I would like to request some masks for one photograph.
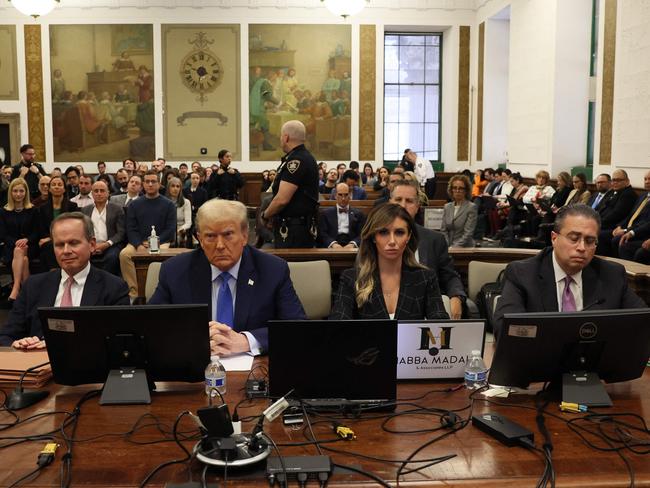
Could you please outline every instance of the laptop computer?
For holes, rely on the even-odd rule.
[[[395,409],[396,388],[397,320],[313,321],[269,321],[269,397],[274,398],[283,396],[292,390],[290,398],[297,399],[311,408],[333,410]]]

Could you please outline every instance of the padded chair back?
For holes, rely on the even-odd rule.
[[[331,275],[329,262],[324,260],[317,261],[297,262],[288,262],[291,278],[295,290],[309,320],[326,318],[330,313],[331,307]]]
[[[468,298],[475,302],[478,293],[484,284],[494,282],[496,281],[500,272],[506,267],[508,263],[493,263],[477,261],[470,261],[468,268]]]
[[[160,262],[151,262],[148,267],[145,288],[145,297],[147,302],[151,299],[156,289],[159,279],[159,275],[162,263]]]

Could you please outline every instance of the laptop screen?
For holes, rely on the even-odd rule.
[[[353,320],[349,321],[269,321],[269,393],[271,397],[281,397],[293,389],[292,397],[302,399],[331,399],[392,401],[396,396],[397,322],[390,320]]]

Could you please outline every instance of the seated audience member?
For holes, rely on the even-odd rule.
[[[388,186],[388,182],[390,173],[389,169],[382,165],[377,171],[376,175],[376,180],[373,186],[373,191],[379,191],[384,189]]]
[[[510,175],[510,183],[514,189],[510,196],[516,201],[516,204],[511,204],[509,200],[501,201],[497,203],[498,214],[500,219],[505,220],[506,226],[494,235],[495,239],[511,238],[518,234],[519,224],[522,220],[525,220],[527,212],[523,205],[522,198],[529,190],[528,186],[524,184],[521,174],[517,172]]]
[[[133,175],[136,169],[137,164],[135,160],[130,158],[127,158],[123,160],[123,166],[122,166],[127,172],[129,176]]]
[[[184,189],[183,194],[191,203],[192,217],[194,219],[198,210],[208,199],[208,194],[206,190],[200,187],[200,175],[196,172],[192,172],[189,177],[190,183],[189,187]]]
[[[108,178],[109,190],[113,192],[115,184],[115,178],[111,174],[107,173],[106,168],[106,163],[100,160],[97,164],[98,171],[98,175],[96,176],[95,181],[103,177]]]
[[[592,195],[587,203],[591,207],[596,209],[610,188],[611,184],[611,175],[604,173],[599,175],[598,175],[595,181],[596,192]]]
[[[467,297],[459,275],[454,268],[453,261],[448,252],[448,247],[445,237],[442,233],[428,229],[416,223],[418,238],[418,245],[415,255],[417,261],[435,271],[437,275],[441,292],[450,298],[450,314],[452,319],[458,319],[462,318],[463,304]],[[418,195],[420,189],[410,182],[404,181],[397,181],[392,191],[390,202],[402,206],[413,219],[419,213],[420,205]]]
[[[619,223],[608,238],[611,238],[611,250],[614,257],[637,261],[636,256],[637,251],[641,250],[638,255],[641,259],[644,253],[643,243],[650,235],[650,170],[644,176],[644,188],[645,192],[639,196],[635,205],[628,216]]]
[[[122,275],[129,286],[129,294],[131,298],[137,298],[137,280],[132,256],[137,251],[146,251],[149,247],[148,239],[154,227],[159,240],[160,249],[169,248],[176,236],[176,207],[172,201],[159,194],[160,184],[156,170],[148,170],[144,177],[144,186],[145,194],[143,198],[139,198],[131,202],[126,213],[127,245],[120,253],[120,266]]]
[[[548,183],[550,176],[548,172],[544,170],[539,170],[535,176],[536,184],[531,186],[522,199],[525,204],[532,204],[541,199],[550,201],[550,199],[555,192],[552,186],[548,185]]]
[[[39,195],[31,202],[34,208],[39,208],[47,202],[49,197],[49,186],[51,178],[48,176],[42,176],[38,183]]]
[[[327,172],[326,180],[323,184],[319,186],[319,193],[323,195],[329,195],[333,192],[336,187],[338,179],[338,174],[336,169],[332,169]]]
[[[376,199],[373,205],[374,207],[381,205],[390,201],[390,196],[393,189],[396,183],[400,181],[404,181],[404,177],[403,173],[397,173],[393,172],[388,178],[388,183],[386,187],[382,191],[382,195]]]
[[[275,319],[306,319],[304,311],[291,282],[288,266],[284,260],[248,246],[248,220],[246,207],[240,202],[214,199],[205,203],[198,211],[196,224],[200,248],[177,256],[164,262],[161,268],[157,288],[149,304],[178,304],[207,303],[211,305],[210,340],[213,354],[226,355],[243,352],[258,354],[268,350],[268,336],[267,321]]]
[[[79,177],[79,186],[78,184],[79,191],[77,195],[70,199],[71,202],[76,204],[78,208],[82,208],[88,206],[93,206],[92,186],[93,182],[92,177],[85,175]]]
[[[261,192],[266,192],[271,185],[271,181],[269,179],[269,170],[263,170],[262,173],[262,179]]]
[[[139,197],[142,190],[142,177],[138,174],[134,174],[129,177],[127,188],[127,192],[114,195],[110,197],[110,202],[119,205],[123,208],[127,207],[131,202]]]
[[[337,169],[338,177],[340,182],[344,182],[343,177],[343,175],[347,169],[347,167],[345,163],[339,163],[336,168]]]
[[[534,257],[510,263],[506,268],[503,290],[495,311],[495,336],[506,333],[503,329],[503,317],[505,313],[573,311],[607,309],[643,308],[647,304],[629,289],[625,268],[620,264],[594,257],[600,225],[599,214],[584,204],[565,206],[558,213],[551,236],[552,247],[545,248]]]
[[[586,175],[583,173],[579,173],[572,177],[573,189],[569,194],[565,202],[565,205],[578,204],[576,203],[588,204],[591,198],[591,192],[587,188]]]
[[[418,236],[414,221],[407,211],[399,205],[389,203],[372,209],[362,231],[360,248],[357,267],[343,271],[329,320],[363,319],[383,319],[410,320],[448,318],[442,301],[436,273],[417,262],[415,255],[418,245]]]
[[[49,178],[59,177],[63,178],[63,176],[64,176],[62,171],[59,167],[54,167],[49,176],[51,177]]]
[[[88,217],[78,212],[59,215],[52,224],[51,236],[57,261],[61,269],[34,275],[26,280],[10,313],[7,322],[0,330],[0,345],[13,347],[19,349],[40,349],[45,347],[38,311],[39,307],[99,306],[104,305],[129,305],[127,286],[121,279],[91,265],[90,259],[95,247],[92,222]]]
[[[367,200],[367,195],[365,189],[359,186],[360,180],[360,176],[355,170],[352,169],[345,171],[341,179],[341,182],[346,183],[350,190],[352,200]],[[335,200],[337,188],[334,188],[330,194],[330,200]]]
[[[92,186],[94,204],[81,209],[82,213],[90,218],[93,224],[96,244],[91,260],[92,264],[115,275],[120,277],[119,254],[124,245],[126,236],[125,227],[125,217],[123,209],[119,204],[109,202],[109,186],[104,180],[98,180]]]
[[[79,193],[79,178],[81,174],[78,168],[74,166],[69,166],[66,170],[64,174],[66,183],[66,197],[70,200],[74,197]]]
[[[370,162],[365,162],[364,165],[363,172],[361,175],[363,184],[372,187],[376,183],[377,179],[373,168]]]
[[[50,227],[53,220],[63,213],[70,212],[76,212],[78,208],[76,204],[68,200],[64,182],[62,177],[53,176],[50,181],[49,192],[49,198],[47,202],[39,208],[40,232],[40,237],[39,244],[42,267],[46,270],[55,269],[57,265],[51,242],[50,231]]]
[[[176,239],[175,241],[176,247],[187,247],[190,228],[192,227],[192,209],[191,202],[183,196],[181,189],[183,184],[179,178],[173,177],[168,182],[167,197],[175,204],[177,212],[176,217]]]
[[[490,181],[486,177],[484,170],[480,169],[477,169],[474,176],[474,180],[472,190],[472,198],[478,197],[484,193],[487,186]]]
[[[131,175],[129,173],[126,169],[122,168],[116,172],[115,179],[115,183],[112,188],[111,192],[115,195],[118,195],[122,194],[127,193],[128,189],[128,182]]]
[[[189,179],[189,169],[187,164],[185,163],[181,163],[178,168],[179,174],[179,178],[184,186],[185,182]]]
[[[445,204],[443,212],[441,231],[445,236],[450,247],[474,247],[475,243],[473,237],[477,222],[477,208],[469,199],[471,196],[471,192],[469,179],[463,175],[455,175],[450,178],[448,185],[448,194],[452,201]]]
[[[22,178],[18,177],[9,184],[7,199],[7,203],[0,211],[0,242],[4,244],[2,248],[2,262],[11,268],[13,276],[13,285],[8,299],[11,306],[19,293],[23,282],[30,276],[29,262],[38,255],[38,244],[40,229],[38,210],[31,205],[27,182]]]
[[[630,184],[627,173],[624,170],[618,169],[612,173],[612,183],[610,189],[595,209],[600,214],[601,222],[601,227],[596,254],[610,256],[614,254],[611,248],[611,239],[613,236],[613,232],[619,224],[624,222],[627,216],[631,214],[638,197]]]
[[[568,172],[560,172],[557,177],[557,187],[555,192],[551,197],[549,201],[550,209],[546,210],[539,206],[537,202],[533,204],[537,211],[537,215],[531,218],[532,227],[537,229],[537,235],[536,240],[546,246],[550,245],[550,234],[555,217],[558,211],[566,202],[571,191],[571,177]]]
[[[338,183],[336,190],[336,197],[337,205],[326,209],[322,212],[319,218],[319,231],[318,236],[321,247],[332,248],[355,248],[359,246],[361,230],[365,221],[365,216],[361,211],[350,206],[350,192],[346,183]]]
[[[501,182],[497,176],[495,170],[491,168],[487,168],[483,170],[483,175],[487,183],[481,195],[492,196],[494,192]]]

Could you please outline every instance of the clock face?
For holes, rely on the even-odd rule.
[[[220,60],[214,55],[207,51],[201,50],[190,52],[183,60],[180,73],[183,83],[193,92],[202,94],[213,91],[222,81],[223,73],[223,68]]]

